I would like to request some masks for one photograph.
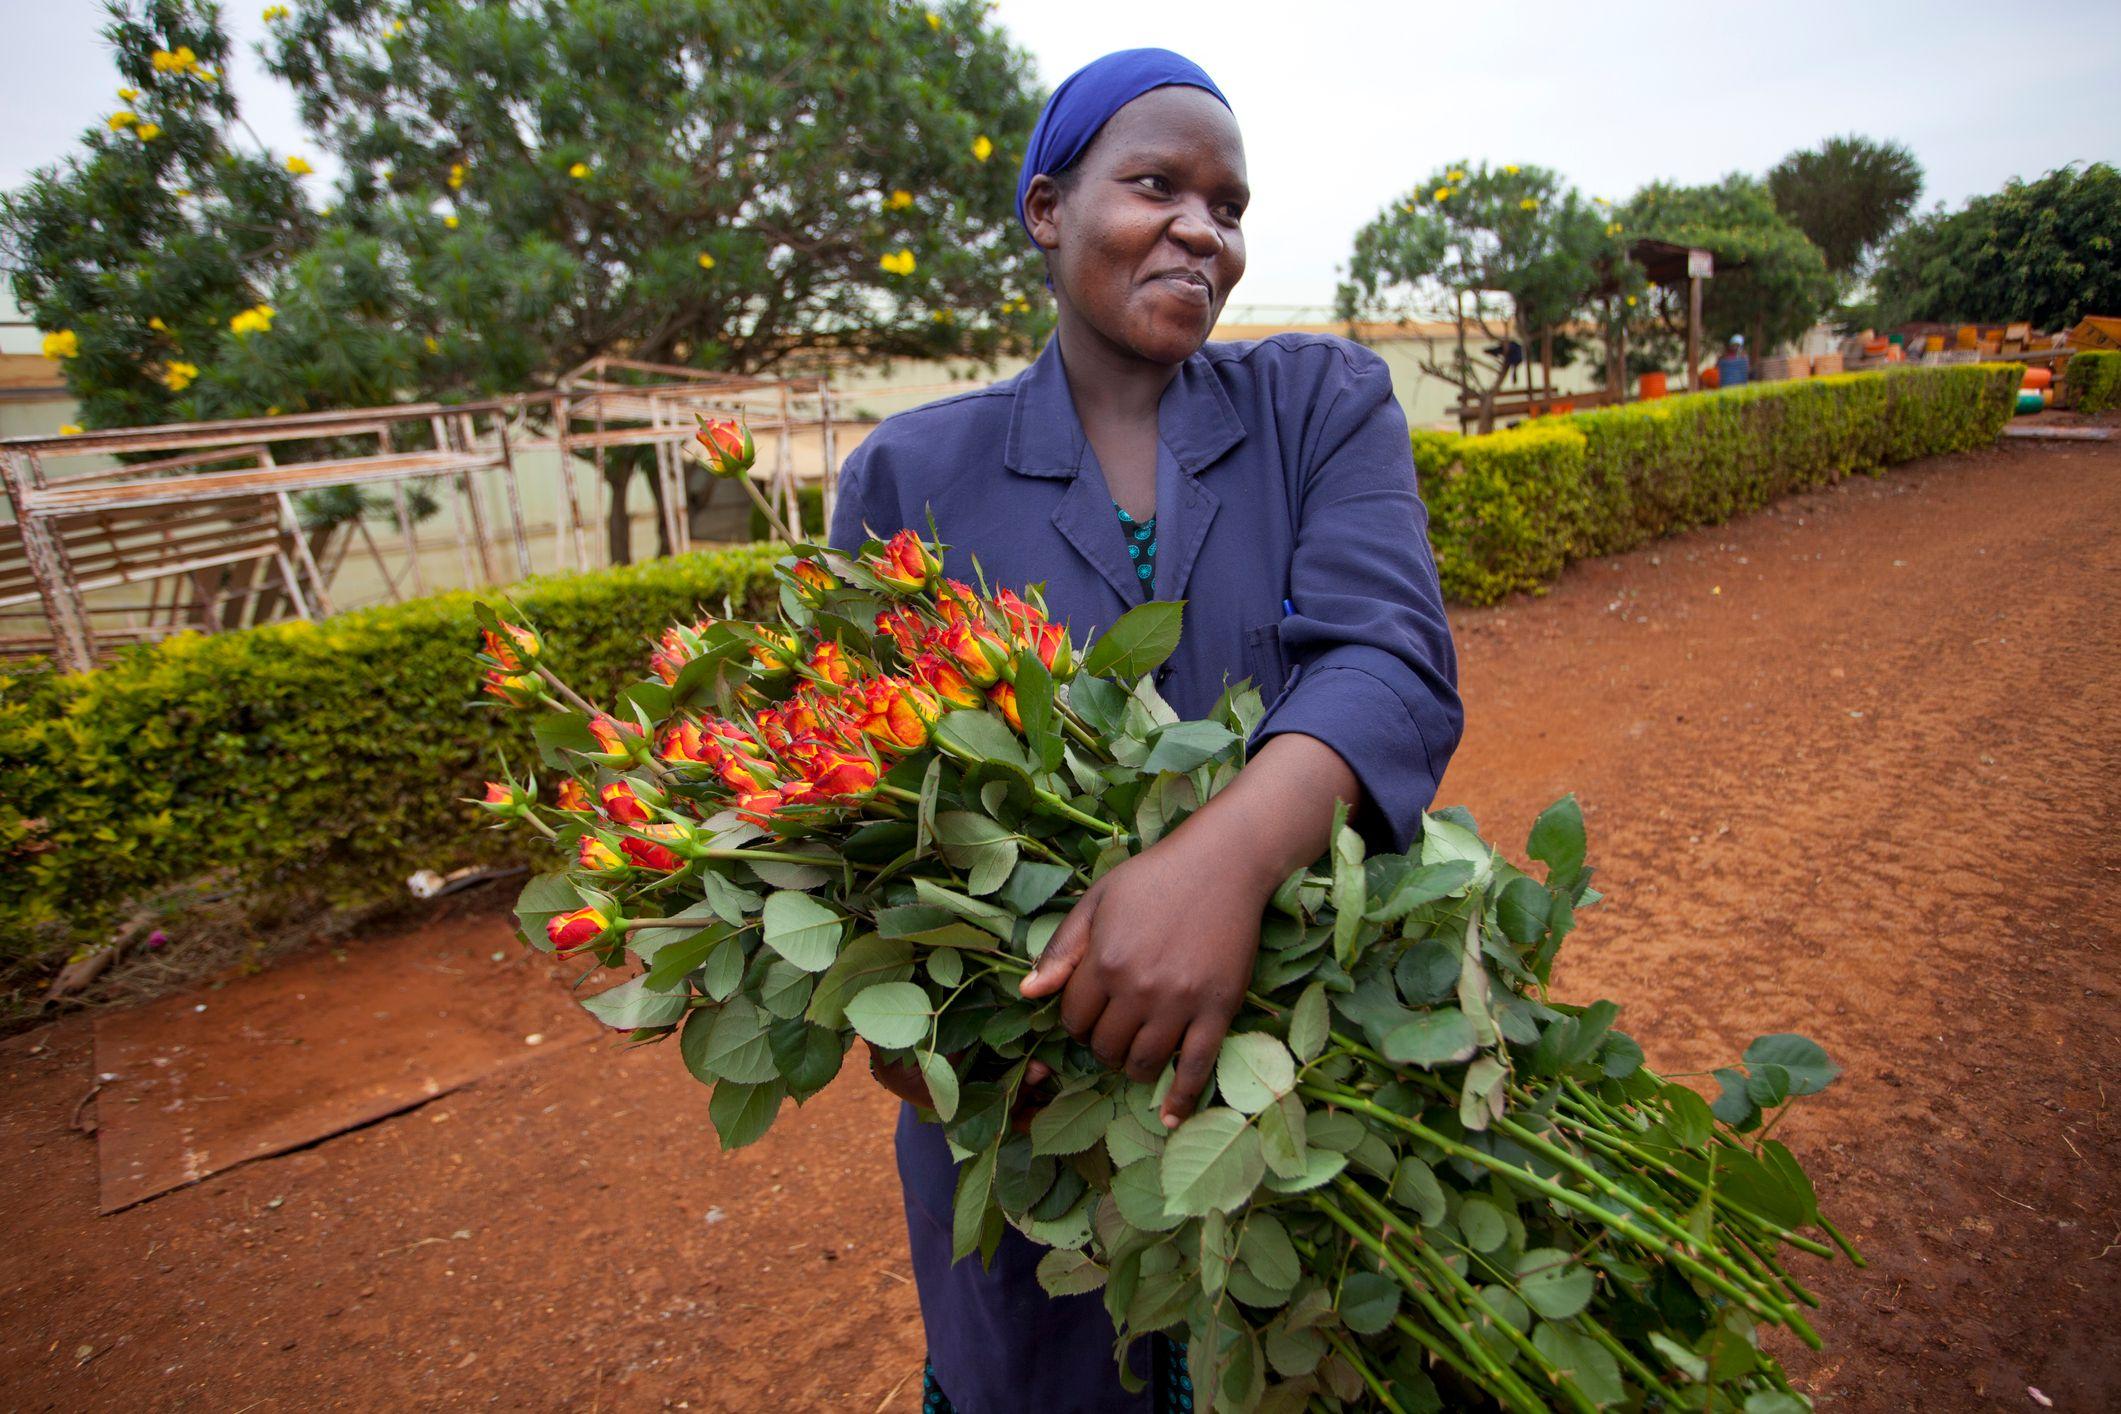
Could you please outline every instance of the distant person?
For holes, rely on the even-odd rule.
[[[1750,381],[1750,362],[1743,335],[1733,335],[1717,363],[1718,387],[1729,388],[1743,385]]]

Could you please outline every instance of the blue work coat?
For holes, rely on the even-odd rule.
[[[990,386],[889,417],[850,455],[842,471],[830,540],[840,550],[933,519],[949,575],[971,582],[975,555],[991,587],[1042,583],[1049,611],[1081,646],[1145,598],[1186,600],[1181,641],[1155,681],[1181,718],[1206,716],[1228,681],[1249,676],[1269,707],[1250,744],[1290,731],[1331,746],[1355,772],[1363,797],[1353,821],[1372,847],[1409,848],[1462,731],[1455,656],[1431,555],[1407,430],[1384,362],[1369,350],[1337,338],[1285,334],[1252,343],[1209,344],[1182,364],[1159,403],[1154,582],[1138,577],[1103,474],[1076,412],[1056,338],[1027,370]],[[1097,1294],[1049,1300],[1034,1280],[1039,1247],[1010,1228],[992,1270],[948,1259],[955,1169],[938,1125],[919,1123],[908,1105],[899,1120],[897,1151],[929,1350],[941,1386],[962,1414],[1147,1414],[1150,1395],[1125,1395],[1111,1354],[1112,1328]]]

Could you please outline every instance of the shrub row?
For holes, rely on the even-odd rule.
[[[534,763],[526,713],[467,710],[479,697],[472,595],[456,593],[342,615],[213,636],[185,635],[125,654],[91,673],[63,676],[33,670],[0,677],[0,959],[22,956],[104,928],[124,899],[204,875],[246,891],[353,905],[396,893],[414,867],[451,867],[508,853],[506,838],[476,833],[462,797],[477,796],[500,751],[513,763]],[[725,602],[760,608],[772,584],[772,546],[687,555],[614,570],[543,578],[520,586],[514,597],[551,638],[556,666],[585,690],[611,691],[644,675],[648,639],[673,620]]]
[[[2073,405],[2077,411],[2089,414],[2100,413],[2121,405],[2121,353],[2104,351],[2084,351],[2073,354],[2068,362],[2066,376],[2070,385]]]
[[[1515,591],[1540,592],[1571,559],[1619,552],[1685,528],[1720,522],[1784,495],[1908,460],[1988,445],[2007,423],[2024,369],[2013,363],[1848,374],[1675,397],[1531,423],[1480,437],[1415,431],[1413,441],[1439,574],[1448,598],[1488,605]]]
[[[458,593],[310,622],[214,636],[180,636],[83,675],[0,674],[0,959],[22,956],[102,930],[126,899],[207,875],[257,896],[355,904],[398,893],[407,872],[507,856],[509,837],[477,834],[461,797],[476,796],[500,751],[516,762],[532,761],[525,714],[466,710],[478,697],[472,596]],[[1546,585],[1571,557],[1611,552],[1860,470],[1990,442],[2006,420],[2020,374],[2014,365],[1864,374],[1685,397],[1537,423],[1488,437],[1413,434],[1445,591],[1475,604]],[[607,692],[642,675],[648,638],[674,619],[730,601],[757,608],[771,584],[772,546],[754,546],[529,582],[515,597],[543,630],[570,681]]]

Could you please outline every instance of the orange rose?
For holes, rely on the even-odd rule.
[[[651,818],[647,809],[628,782],[618,781],[606,784],[598,792],[604,815],[615,823],[629,825],[645,824]]]
[[[579,951],[597,941],[609,928],[609,922],[601,912],[591,906],[550,917],[546,926],[547,935],[557,952],[563,954]]]
[[[715,759],[705,741],[704,734],[698,722],[687,718],[680,718],[672,721],[663,728],[656,750],[659,759],[670,764],[694,764],[711,765]]]
[[[720,478],[731,478],[745,474],[755,463],[757,454],[755,444],[749,430],[734,420],[701,418],[695,436],[684,444],[685,451],[706,466],[710,473]]]
[[[1015,690],[1009,683],[997,683],[988,689],[988,700],[998,708],[1012,729],[1021,732],[1023,728]]]
[[[579,781],[570,778],[561,782],[556,794],[555,807],[562,811],[578,813],[589,813],[595,808],[586,790]]]
[[[706,617],[688,628],[674,625],[665,629],[650,657],[650,668],[667,684],[674,684],[681,670],[701,651],[700,637],[715,621]]]
[[[581,868],[595,872],[602,872],[623,867],[624,861],[609,845],[595,835],[583,835],[578,842],[578,864]]]
[[[1032,650],[1053,677],[1063,679],[1072,676],[1072,657],[1063,628],[1047,621],[1043,608],[1025,601],[1005,588],[997,596],[997,604],[1008,626],[1016,647]]]
[[[983,704],[979,691],[949,662],[934,652],[923,652],[913,660],[912,671],[914,678],[944,706],[955,708],[977,708]]]
[[[875,629],[879,635],[888,636],[902,657],[910,661],[921,652],[928,629],[914,609],[902,606],[884,609],[875,616]]]
[[[674,824],[644,826],[641,833],[658,837],[646,839],[629,836],[621,839],[620,846],[628,862],[638,867],[666,873],[673,872],[683,867],[684,860],[660,840],[678,838],[681,832],[680,827]]]
[[[798,600],[808,607],[815,608],[822,604],[832,592],[842,587],[840,579],[815,558],[802,558],[795,561],[789,572],[794,581]]]
[[[804,778],[821,798],[831,799],[859,798],[874,790],[879,774],[876,764],[864,756],[827,746],[804,769]]]
[[[773,823],[773,816],[784,801],[779,789],[750,790],[738,794],[734,803],[734,811],[740,819],[762,827],[770,827]]]
[[[525,627],[503,623],[501,636],[490,630],[482,631],[484,652],[506,673],[521,673],[538,658],[541,650],[540,641],[534,632]]]
[[[1009,662],[1010,650],[984,619],[968,616],[946,625],[934,636],[936,645],[955,660],[957,666],[974,685],[985,688],[1000,680]]]
[[[508,674],[497,669],[487,671],[482,680],[482,691],[511,706],[527,706],[537,701],[540,690],[539,680],[531,674]]]
[[[597,745],[597,750],[585,754],[606,764],[617,765],[634,761],[645,744],[638,727],[622,722],[606,713],[599,712],[590,719],[588,728]]]
[[[792,634],[777,633],[769,629],[759,628],[758,633],[763,642],[754,644],[750,648],[751,655],[760,672],[769,677],[790,671],[801,658],[801,645]]]
[[[860,691],[856,729],[885,750],[897,752],[913,751],[926,744],[930,726],[941,714],[941,702],[914,682],[897,678],[868,679]]]
[[[890,539],[876,556],[864,562],[865,567],[888,587],[910,595],[929,586],[941,574],[942,564],[929,547],[911,529],[902,529]]]
[[[846,686],[852,681],[853,673],[847,662],[843,648],[837,641],[826,640],[819,643],[806,661],[805,666],[813,673],[838,686]]]

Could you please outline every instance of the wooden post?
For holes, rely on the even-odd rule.
[[[0,450],[0,477],[4,477],[20,535],[23,554],[39,592],[54,641],[55,658],[62,672],[84,671],[93,665],[94,650],[85,610],[73,582],[63,549],[47,523],[30,513],[24,502],[28,485],[42,483],[42,472],[34,453],[23,454],[23,461],[12,451]]]
[[[558,473],[567,526],[571,531],[574,567],[579,570],[589,569],[583,519],[571,461],[571,403],[565,395],[558,395],[554,402],[554,415],[559,463]],[[556,546],[560,536],[560,512],[556,508],[555,517]],[[556,549],[556,557],[565,563],[565,553]]]
[[[518,576],[518,580],[530,578],[532,571],[526,528],[517,471],[513,458],[505,420],[495,413],[494,423],[498,444],[506,503],[510,515]]]
[[[313,553],[290,496],[284,491],[276,493],[282,522],[294,548],[296,558],[307,575],[314,591],[315,603],[317,610],[328,617],[333,611],[321,570]],[[306,608],[302,617],[311,617]]]
[[[1552,348],[1551,325],[1542,329],[1541,336],[1542,382],[1541,396],[1551,404],[1556,395],[1552,380]]]
[[[821,376],[818,381],[823,466],[821,476],[821,502],[824,524],[820,529],[820,536],[829,535],[836,509],[838,468],[832,399],[829,376]]]
[[[1698,391],[1700,386],[1700,345],[1702,321],[1702,288],[1701,277],[1690,272],[1688,281],[1689,289],[1689,309],[1686,351],[1687,363],[1685,383],[1689,392]]]

